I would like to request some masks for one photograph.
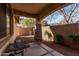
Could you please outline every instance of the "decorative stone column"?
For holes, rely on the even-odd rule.
[[[41,27],[42,29],[41,24],[41,20],[39,20],[39,17],[36,21],[36,25],[35,36],[35,40],[38,42],[42,41],[42,30]]]

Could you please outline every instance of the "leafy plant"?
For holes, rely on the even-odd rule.
[[[55,34],[55,41],[56,43],[61,44],[63,39],[63,36],[59,34]]]
[[[48,35],[48,39],[50,39],[51,41],[52,35],[52,34],[47,31],[45,31],[44,35]]]
[[[70,34],[69,37],[72,41],[73,43],[77,43],[79,40],[79,35],[77,34]]]
[[[35,19],[31,18],[27,18],[20,21],[20,22],[23,26],[32,27],[35,25]]]

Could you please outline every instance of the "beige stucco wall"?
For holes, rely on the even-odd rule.
[[[53,41],[54,37],[52,32],[51,31],[49,26],[42,26],[42,39],[46,41]],[[48,31],[50,34],[51,32],[52,38],[51,40],[47,38],[49,37],[46,35],[45,36],[45,31]]]

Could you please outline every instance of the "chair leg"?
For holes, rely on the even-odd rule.
[[[17,53],[18,52],[14,51],[14,55],[17,55]]]

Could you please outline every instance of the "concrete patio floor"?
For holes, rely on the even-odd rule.
[[[53,42],[46,42],[46,41],[42,41],[41,44],[39,45],[36,44],[34,45],[33,43],[30,43],[30,42],[35,42],[34,37],[32,36],[31,37],[27,37],[27,36],[21,36],[21,37],[19,37],[19,39],[23,39],[23,40],[26,40],[26,42],[28,42],[31,45],[33,44],[34,46],[37,45],[40,49],[36,49],[36,50],[40,50],[43,51],[44,53],[41,52],[40,54],[35,54],[35,55],[48,55],[48,56],[53,56],[53,54],[51,54],[52,53],[52,51],[54,52],[54,51],[57,51],[55,53],[58,52],[58,53],[56,54],[57,55],[58,53],[61,53],[62,55],[64,55],[64,56],[79,56],[79,51],[77,51],[67,47],[64,46],[61,46],[62,45],[54,44]],[[47,46],[48,48],[51,47],[49,50],[51,49],[52,51],[49,51],[47,52],[47,50],[43,49],[46,48]],[[34,50],[34,48],[33,49],[31,49],[31,47],[26,50],[23,51],[29,51],[29,49],[31,50]],[[28,54],[25,55],[28,55],[32,53],[29,52]],[[43,48],[43,46],[46,46]],[[36,53],[36,52],[33,52]],[[42,46],[40,47],[40,46]],[[53,51],[53,50],[55,50]],[[50,52],[51,52],[51,53]],[[50,53],[50,54],[49,54]],[[34,54],[33,54],[34,55]],[[55,54],[54,54],[55,55]],[[59,55],[58,56],[59,56]]]
[[[40,43],[42,44],[38,44],[33,42],[34,43],[29,43],[30,47],[26,49],[24,49],[24,56],[64,56],[64,55],[53,49],[49,47],[44,44]],[[18,56],[20,56],[19,54]]]

